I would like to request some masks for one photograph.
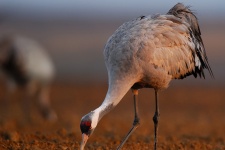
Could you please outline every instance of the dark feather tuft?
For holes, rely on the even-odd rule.
[[[191,6],[185,6],[181,3],[177,3],[173,8],[171,8],[167,14],[169,15],[173,15],[179,18],[183,21],[187,23],[189,26],[189,33],[191,37],[192,41],[195,45],[195,50],[193,53],[193,58],[195,58],[197,54],[197,56],[201,64],[199,69],[199,66],[196,66],[194,72],[193,70],[193,74],[196,78],[198,74],[201,77],[205,78],[204,72],[203,69],[207,69],[212,78],[214,78],[214,76],[210,66],[208,62],[208,60],[203,42],[201,36],[201,32],[199,26],[197,17],[196,17],[194,12],[191,10],[190,9]]]

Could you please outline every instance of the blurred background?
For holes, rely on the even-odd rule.
[[[125,22],[140,16],[157,13],[164,14],[179,1],[172,0],[168,1],[160,0],[128,0],[130,1],[116,0],[111,1],[103,0],[7,0],[0,0],[0,35],[20,35],[34,40],[47,50],[55,65],[56,75],[51,92],[52,106],[58,116],[58,121],[53,124],[44,122],[33,105],[30,113],[25,113],[31,116],[32,124],[27,123],[25,115],[22,110],[23,106],[22,102],[23,96],[20,91],[11,97],[9,104],[5,106],[4,97],[6,89],[0,81],[0,149],[25,149],[72,149],[78,149],[81,136],[79,127],[81,117],[101,104],[107,91],[107,71],[104,63],[103,52],[104,45],[108,39],[119,26]],[[225,117],[225,103],[224,99],[225,95],[225,19],[225,0],[204,1],[188,0],[179,0],[190,7],[198,17],[203,39],[210,65],[216,78],[212,80],[209,74],[205,69],[206,79],[196,79],[191,76],[182,80],[175,80],[171,82],[171,87],[160,93],[160,110],[162,115],[160,117],[160,141],[163,145],[169,147],[161,149],[180,149],[181,144],[184,149],[224,149],[225,145]],[[133,105],[131,92],[128,92],[120,103],[113,111],[103,118],[89,144],[89,149],[103,149],[107,146],[111,149],[115,149],[119,142],[129,129],[133,120]],[[126,145],[128,149],[134,149],[137,141],[141,141],[144,146],[135,149],[152,148],[153,144],[153,124],[151,119],[154,113],[154,90],[144,89],[140,93],[140,114],[142,124],[131,139],[130,146]],[[200,141],[200,147],[191,141]]]
[[[46,48],[54,61],[57,70],[56,81],[73,83],[96,82],[107,82],[107,73],[104,62],[103,55],[103,48],[108,38],[122,23],[142,15],[158,13],[163,14],[167,13],[170,8],[178,2],[174,0],[170,1],[155,0],[153,1],[142,0],[138,1],[133,0],[127,1],[116,0],[112,1],[96,0],[77,0],[73,1],[69,0],[60,1],[46,0],[31,1],[29,0],[20,0],[16,1],[0,0],[0,34],[16,34],[28,37],[36,40]],[[216,86],[217,85],[224,85],[225,81],[225,49],[224,51],[225,43],[225,1],[221,0],[209,1],[205,2],[192,0],[187,1],[181,0],[185,5],[190,5],[198,17],[205,46],[210,64],[215,76],[215,80],[211,79],[208,73],[206,73],[207,80],[200,79],[196,80],[192,77],[187,78],[181,82],[177,81],[173,82],[174,85],[195,84],[200,84]]]

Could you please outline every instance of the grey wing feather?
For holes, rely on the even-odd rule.
[[[140,42],[138,47],[143,47],[137,51],[137,55],[140,59],[153,65],[157,68],[161,68],[165,71],[175,79],[182,78],[192,74],[195,75],[196,73],[196,68],[195,49],[195,45],[192,40],[189,31],[188,24],[182,21],[182,20],[171,15],[160,15],[151,19],[151,23],[144,36],[145,40],[144,41],[142,36],[142,42]],[[143,46],[140,45],[145,45]]]
[[[214,77],[213,73],[209,64],[205,49],[201,36],[201,32],[199,27],[198,20],[193,11],[191,11],[189,6],[185,6],[181,3],[179,3],[169,10],[168,15],[172,15],[180,19],[185,22],[189,25],[189,33],[192,39],[192,41],[195,45],[195,51],[194,51],[196,55],[195,57],[196,63],[198,67],[194,68],[196,69],[194,76],[196,77],[198,73],[201,78],[201,74],[204,78],[205,77],[204,74],[203,69],[207,68],[210,74],[212,78],[213,77]]]
[[[160,67],[166,71],[175,79],[181,79],[189,75],[193,75],[196,77],[198,75],[205,78],[203,69],[208,69],[209,73],[213,77],[212,71],[209,65],[201,35],[197,20],[193,23],[188,22],[174,15],[159,15],[153,18],[151,28],[154,27],[150,33],[153,37],[148,35],[148,40],[146,48],[155,49],[151,53],[151,59],[149,60],[155,67]],[[197,18],[194,16],[195,20]],[[192,17],[192,21],[194,20]]]
[[[168,13],[167,15],[143,16],[131,21],[125,23],[117,29],[113,35],[109,39],[105,47],[104,53],[105,57],[106,64],[121,61],[119,64],[126,62],[129,64],[132,61],[124,61],[127,60],[131,60],[134,56],[139,58],[143,62],[151,64],[162,69],[174,78],[183,78],[189,75],[193,75],[197,78],[197,75],[204,77],[203,69],[207,68],[212,76],[213,76],[210,66],[209,66],[201,36],[197,21],[193,23],[188,22],[188,20],[178,16],[174,15],[176,13]],[[115,54],[118,55],[114,57],[110,57],[111,54]],[[109,62],[111,58],[117,59]],[[194,19],[192,17],[192,21],[196,18],[194,15]]]

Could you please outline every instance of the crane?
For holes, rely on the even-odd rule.
[[[213,77],[213,73],[208,62],[197,18],[190,8],[178,2],[174,7],[171,8],[167,14],[163,15],[158,14],[154,15],[141,16],[125,23],[118,28],[108,40],[104,48],[104,58],[108,73],[108,90],[105,99],[99,107],[82,117],[80,125],[82,136],[82,140],[80,149],[83,150],[86,143],[89,137],[93,132],[101,118],[118,104],[129,89],[132,89],[134,97],[134,119],[132,127],[117,149],[119,150],[124,144],[135,129],[140,125],[140,119],[138,113],[138,93],[140,88],[153,88],[155,92],[155,113],[153,117],[154,127],[154,149],[157,150],[158,136],[158,127],[160,112],[159,113],[158,94],[159,91],[167,88],[172,79],[182,79],[190,75],[198,76],[205,78],[204,69],[208,70],[210,75]]]
[[[26,97],[24,99],[23,104],[26,115],[30,114],[29,109],[29,102],[32,97],[36,98],[38,100],[39,108],[41,114],[45,119],[53,121],[57,119],[57,116],[54,110],[51,108],[49,91],[50,85],[53,79],[55,70],[54,65],[52,61],[44,48],[40,44],[33,40],[22,36],[14,35],[2,35],[0,38],[0,71],[3,75],[6,81],[8,88],[7,95],[11,94],[15,89],[16,86],[23,88],[26,93]]]

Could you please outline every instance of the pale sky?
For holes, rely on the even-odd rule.
[[[0,0],[0,10],[6,10],[11,13],[18,14],[41,15],[45,16],[58,15],[82,15],[86,16],[90,15],[91,16],[97,15],[104,16],[108,15],[112,16],[141,15],[156,13],[161,13],[161,14],[165,13],[174,5],[178,2],[182,2],[186,5],[191,5],[193,10],[197,12],[199,16],[203,16],[212,17],[221,16],[225,18],[225,0],[207,0],[203,1],[195,0],[179,0],[181,1],[173,0],[168,1],[162,0],[131,0],[127,1],[123,0],[115,0],[111,1],[107,0]]]

